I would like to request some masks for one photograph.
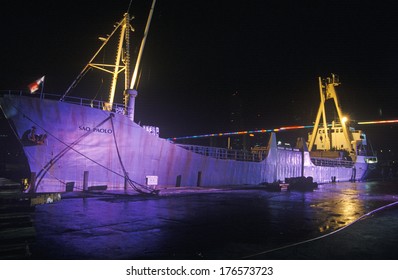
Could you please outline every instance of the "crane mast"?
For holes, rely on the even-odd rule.
[[[324,79],[319,78],[320,104],[314,126],[309,141],[308,147],[309,151],[313,150],[314,144],[317,137],[323,137],[324,147],[325,150],[331,150],[332,146],[328,127],[325,105],[327,100],[332,99],[337,112],[338,118],[338,122],[340,123],[344,137],[345,147],[349,147],[350,151],[352,146],[351,143],[353,139],[348,130],[347,125],[340,107],[339,102],[335,88],[336,86],[340,85],[338,77],[334,74],[332,74],[331,77]],[[318,128],[320,127],[321,115],[322,117],[323,131],[322,135],[318,135],[320,130],[322,130]]]
[[[128,13],[125,13],[122,20],[116,24],[112,33],[105,38],[101,37],[99,39],[103,41],[102,45],[90,60],[77,77],[67,89],[60,99],[61,102],[78,83],[88,71],[92,68],[98,69],[112,75],[111,83],[107,102],[104,102],[103,110],[112,111],[118,80],[119,74],[124,71],[124,113],[134,122],[134,115],[135,99],[137,95],[137,78],[144,49],[156,1],[157,0],[153,0],[150,10],[142,40],[132,76],[131,76],[130,66],[131,62],[130,51],[130,31],[134,31],[130,24],[131,19]],[[116,55],[114,64],[98,63],[94,62],[97,57],[111,38],[120,28],[120,32]]]

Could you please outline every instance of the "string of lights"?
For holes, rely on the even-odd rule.
[[[309,128],[313,128],[313,125],[309,125],[307,126],[287,126],[278,128],[270,129],[249,130],[244,131],[230,132],[225,132],[206,134],[190,136],[184,136],[180,137],[168,138],[168,140],[173,140],[173,141],[177,140],[190,139],[202,138],[213,137],[230,136],[237,135],[242,135],[251,134],[264,133],[277,132],[287,130],[302,129]]]
[[[228,136],[254,134],[262,133],[279,132],[288,130],[305,129],[313,128],[315,126],[311,125],[302,125],[298,126],[286,126],[278,128],[268,129],[250,130],[231,132],[223,132],[207,134],[189,136],[185,136],[169,138],[166,140],[177,141],[175,140],[195,139],[200,138],[217,137]],[[380,120],[376,121],[365,121],[357,122],[358,125],[381,124],[385,124],[398,123],[398,120]]]
[[[358,122],[358,125],[362,125],[375,124],[383,124],[398,123],[398,120],[379,120],[377,121],[368,121]]]

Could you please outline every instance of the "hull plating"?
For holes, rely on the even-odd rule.
[[[65,191],[66,182],[74,182],[77,189],[82,189],[85,170],[89,173],[88,185],[107,185],[109,189],[125,189],[125,173],[133,182],[145,185],[147,176],[154,175],[158,176],[158,184],[162,186],[175,186],[178,180],[182,186],[212,186],[223,185],[256,184],[264,182],[284,181],[287,177],[312,176],[317,183],[330,182],[333,176],[338,181],[349,181],[352,177],[354,168],[336,167],[322,167],[312,164],[308,152],[304,152],[304,163],[302,159],[303,152],[277,149],[275,135],[271,139],[269,152],[267,158],[261,162],[240,161],[220,159],[204,156],[184,149],[166,140],[152,135],[123,115],[116,114],[98,109],[58,101],[9,95],[0,97],[0,103],[5,114],[15,127],[17,135],[22,141],[33,125],[37,128],[37,132],[48,135],[43,145],[23,145],[31,171],[36,173],[36,192]],[[368,166],[364,163],[355,163],[355,179],[362,179]]]

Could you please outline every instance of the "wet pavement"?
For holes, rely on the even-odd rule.
[[[398,182],[348,182],[320,185],[314,192],[266,191],[262,186],[249,186],[217,188],[176,188],[161,191],[158,197],[127,194],[115,194],[109,193],[85,195],[81,193],[64,193],[60,201],[51,204],[37,205],[33,216],[36,233],[36,241],[30,247],[33,259],[87,259],[91,260],[104,259],[246,259],[305,259],[309,260],[324,259],[398,259],[398,205],[392,205],[383,209],[375,210],[398,201]],[[363,217],[372,211],[376,212]]]

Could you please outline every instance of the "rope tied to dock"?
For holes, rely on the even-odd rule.
[[[110,117],[112,127],[113,135],[114,142],[119,161],[123,171],[125,180],[129,183],[130,187],[136,191],[142,194],[158,195],[159,191],[158,190],[154,190],[145,185],[139,183],[132,180],[129,176],[123,163],[121,155],[119,149],[115,133],[115,129],[113,121],[113,114],[111,114],[111,119]]]

